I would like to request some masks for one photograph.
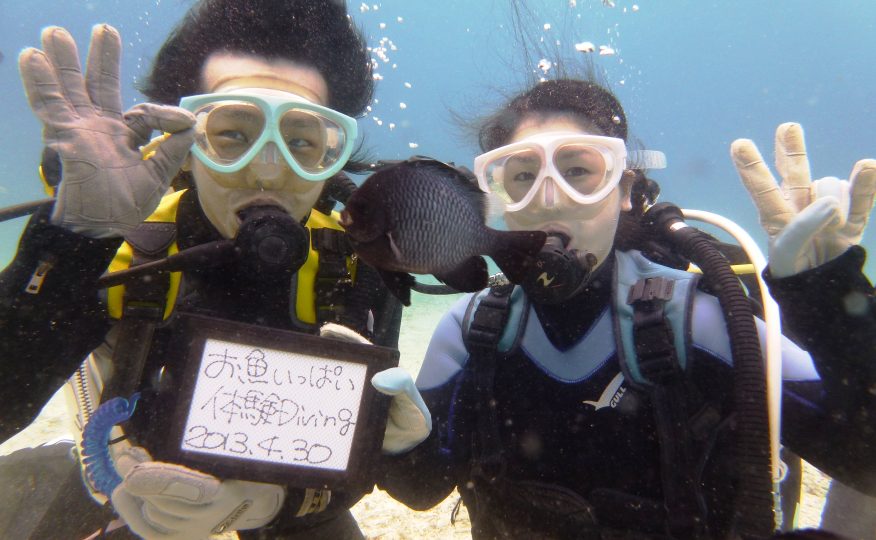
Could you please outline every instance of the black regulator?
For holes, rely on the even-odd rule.
[[[310,243],[308,230],[279,206],[262,205],[245,208],[238,214],[242,220],[236,238],[220,240],[198,245],[162,259],[149,262],[103,276],[98,280],[101,287],[116,286],[134,278],[160,272],[180,271],[189,269],[214,267],[235,262],[243,272],[264,279],[292,274],[302,266],[308,256]]]
[[[580,293],[587,284],[597,263],[596,256],[591,253],[574,249],[566,249],[570,240],[567,235],[560,233],[550,233],[543,247],[535,257],[521,285],[528,297],[533,303],[550,305],[562,303]]]
[[[244,269],[261,276],[283,273],[295,273],[304,263],[309,253],[309,231],[279,206],[253,206],[246,208],[239,213],[242,221],[234,243],[235,256]]]

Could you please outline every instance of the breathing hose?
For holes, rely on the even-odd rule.
[[[767,264],[767,260],[752,237],[741,227],[730,219],[717,214],[701,210],[682,209],[685,219],[704,222],[719,227],[732,236],[743,249],[753,266],[752,271],[759,284],[766,334],[764,354],[766,361],[767,398],[769,410],[773,479],[775,483],[780,483],[782,475],[780,464],[781,403],[782,389],[782,341],[781,318],[779,306],[769,294],[767,285],[762,276]],[[735,274],[740,265],[733,266]]]
[[[654,231],[663,236],[683,255],[700,267],[713,283],[724,315],[730,340],[734,371],[733,397],[736,414],[735,444],[739,483],[734,498],[734,519],[737,533],[743,538],[767,538],[775,531],[774,503],[770,451],[770,437],[764,368],[758,334],[751,305],[739,281],[724,257],[710,241],[708,236],[685,223],[680,209],[668,203],[659,203],[649,209],[643,217]]]

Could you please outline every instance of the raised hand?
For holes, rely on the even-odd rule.
[[[819,266],[839,256],[851,246],[860,243],[873,206],[876,189],[876,159],[859,160],[853,168],[848,181],[829,176],[812,182],[802,127],[795,123],[785,123],[778,127],[776,133],[775,152],[776,168],[782,180],[780,185],[769,170],[755,144],[749,139],[738,139],[731,144],[731,155],[743,183],[749,192],[758,210],[760,221],[770,238],[769,272],[775,277],[787,277]]]
[[[122,115],[119,71],[121,40],[118,32],[109,25],[98,25],[93,28],[85,75],[81,71],[75,42],[67,31],[59,27],[48,27],[42,31],[42,50],[28,48],[19,55],[19,68],[30,106],[43,124],[43,143],[59,153],[62,166],[62,178],[57,190],[52,223],[94,238],[118,236],[135,227],[153,212],[185,158],[192,143],[194,118],[189,112],[177,107],[141,103]],[[151,158],[145,161],[139,148],[148,142],[153,130],[165,132],[165,139]]]

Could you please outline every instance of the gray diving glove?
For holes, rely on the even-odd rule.
[[[731,155],[743,183],[749,192],[758,210],[761,223],[769,236],[770,242],[769,268],[772,275],[778,278],[791,276],[819,266],[839,256],[852,246],[860,243],[871,212],[876,194],[876,159],[859,160],[853,168],[848,181],[830,177],[812,180],[802,127],[795,123],[784,123],[777,128],[775,140],[775,163],[783,182],[777,183],[754,143],[747,139],[738,139],[731,144]]]
[[[399,454],[409,451],[427,438],[432,428],[431,415],[411,376],[403,368],[395,367],[380,372],[374,375],[371,382],[378,391],[392,397],[388,415],[388,421],[382,446],[382,451],[387,454]],[[330,322],[320,329],[320,336],[366,344],[370,343],[367,339],[350,329]]]
[[[260,528],[271,522],[281,509],[285,496],[285,490],[282,486],[238,480],[221,480],[215,477],[180,465],[152,461],[148,453],[140,447],[131,447],[115,459],[116,470],[125,478],[113,492],[111,498],[115,510],[133,532],[146,539],[181,540],[207,539],[211,535],[236,530]]]
[[[81,72],[76,45],[71,35],[61,27],[48,27],[41,32],[43,50],[27,48],[19,55],[19,68],[30,106],[43,125],[43,143],[59,153],[62,165],[62,175],[51,220],[54,224],[93,238],[117,237],[137,226],[154,211],[186,157],[193,141],[195,119],[191,113],[177,107],[145,103],[135,106],[123,115],[119,80],[121,45],[120,34],[109,25],[97,25],[93,29],[85,76]],[[149,159],[144,159],[139,148],[147,143],[153,130],[164,132],[166,138]]]

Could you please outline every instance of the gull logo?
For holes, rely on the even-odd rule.
[[[541,282],[544,287],[548,287],[553,282],[555,278],[551,277],[552,278],[548,278],[547,272],[542,272],[542,273],[537,279],[537,281]]]
[[[594,407],[594,410],[599,410],[606,407],[615,408],[626,391],[622,386],[624,379],[623,373],[619,372],[609,383],[604,390],[597,401],[583,401],[583,403]]]

